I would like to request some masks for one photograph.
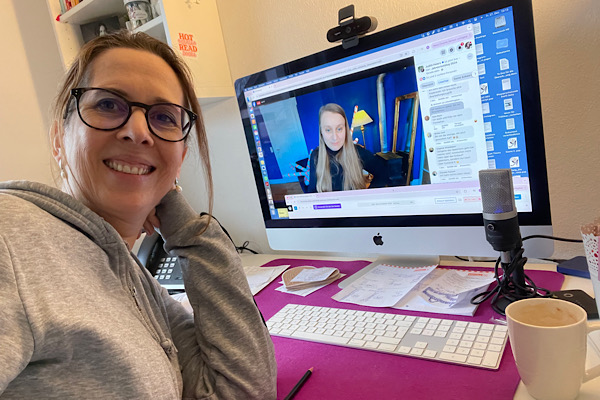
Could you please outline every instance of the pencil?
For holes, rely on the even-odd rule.
[[[313,368],[312,366],[302,377],[299,381],[292,389],[288,395],[286,396],[284,400],[291,400],[297,393],[310,376],[312,374]]]

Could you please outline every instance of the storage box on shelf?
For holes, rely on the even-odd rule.
[[[193,74],[196,92],[202,104],[222,98],[234,96],[234,92],[217,9],[216,0],[204,0],[200,2],[177,0],[162,0],[157,5],[160,10],[160,15],[136,29],[167,43],[183,56]],[[53,23],[58,46],[65,69],[69,66],[84,43],[79,25],[96,21],[110,16],[126,14],[123,0],[86,0],[78,4],[61,16],[59,0],[46,0],[53,19],[60,15],[59,22]]]

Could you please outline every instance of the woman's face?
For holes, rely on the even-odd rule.
[[[337,113],[328,111],[324,111],[321,115],[320,127],[322,136],[328,148],[333,151],[337,151],[343,147],[346,139],[346,122],[343,116]]]
[[[165,142],[150,133],[145,117],[145,110],[134,106],[132,115],[124,126],[114,131],[101,131],[84,125],[75,109],[70,115],[64,129],[64,149],[55,144],[55,154],[57,158],[66,157],[69,167],[67,182],[74,196],[107,220],[134,218],[142,221],[172,187],[179,173],[186,150],[184,142]],[[108,50],[99,55],[90,65],[87,87],[106,88],[117,92],[130,101],[145,103],[150,105],[161,102],[167,102],[184,105],[184,95],[176,75],[166,62],[159,57],[143,50],[118,48]]]

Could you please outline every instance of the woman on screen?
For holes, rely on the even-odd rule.
[[[319,111],[319,145],[310,155],[310,175],[308,189],[308,193],[363,189],[367,188],[369,181],[369,176],[365,174],[363,170],[372,175],[372,179],[368,187],[376,187],[385,186],[387,175],[384,160],[374,155],[362,146],[355,144],[352,139],[352,135],[346,115],[342,107],[334,103],[330,103],[321,107]]]
[[[62,190],[35,182],[22,181],[0,182],[0,399],[53,397],[63,399],[276,399],[276,365],[271,337],[255,304],[237,250],[216,221],[209,214],[201,216],[186,201],[177,180],[189,145],[196,142],[205,173],[208,208],[211,212],[213,192],[206,134],[188,66],[168,45],[143,33],[116,32],[95,38],[83,46],[60,87],[54,107],[49,144],[61,178],[57,183]],[[142,230],[152,232],[159,229],[167,251],[180,258],[185,288],[194,312],[190,313],[162,288],[131,251]]]

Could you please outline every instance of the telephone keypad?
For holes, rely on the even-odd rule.
[[[183,289],[183,279],[181,269],[177,257],[164,257],[160,259],[160,264],[159,264],[154,276],[159,282],[163,286],[169,289]]]

